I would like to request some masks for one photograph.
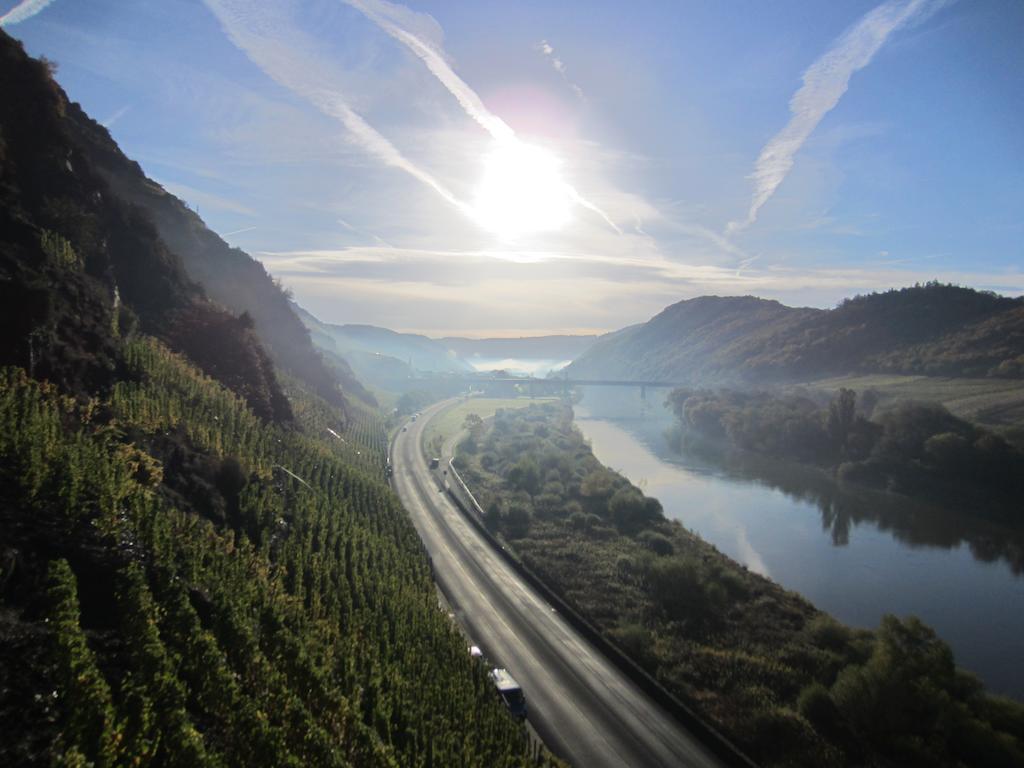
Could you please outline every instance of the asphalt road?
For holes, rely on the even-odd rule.
[[[430,407],[395,439],[392,456],[394,485],[433,561],[435,576],[461,625],[494,665],[506,667],[525,690],[531,724],[551,751],[579,768],[611,766],[647,767],[718,766],[722,763],[571,627],[549,604],[521,580],[462,515],[438,485],[419,449],[425,423],[453,400]]]

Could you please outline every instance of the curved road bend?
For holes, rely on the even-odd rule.
[[[425,424],[453,401],[449,400],[426,409],[420,418],[397,436],[393,448],[394,485],[433,561],[435,575],[459,620],[493,663],[506,667],[522,686],[527,698],[530,722],[551,750],[579,768],[717,766],[722,763],[574,630],[497,555],[435,483],[419,446]]]

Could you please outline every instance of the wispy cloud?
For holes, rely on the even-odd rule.
[[[519,141],[513,129],[489,110],[474,90],[454,72],[447,60],[440,42],[440,28],[431,16],[415,12],[404,6],[383,0],[342,0],[347,4],[363,13],[389,35],[405,46],[424,62],[427,68],[456,99],[468,115],[475,120],[498,141]],[[621,230],[606,212],[583,196],[575,189],[570,186],[570,196],[575,203],[601,217],[612,229],[621,234]],[[431,31],[429,37],[418,31],[424,29]]]
[[[727,231],[736,231],[754,223],[762,206],[769,200],[792,168],[796,154],[826,114],[836,106],[847,89],[852,75],[869,64],[891,34],[900,28],[945,4],[945,0],[891,0],[876,7],[842,35],[828,51],[805,71],[802,85],[790,101],[791,118],[788,124],[765,145],[761,152],[752,175],[755,188],[747,218],[729,223]]]
[[[776,266],[754,267],[757,257],[750,257],[735,267],[707,264],[689,264],[667,260],[656,255],[636,256],[601,253],[573,253],[548,251],[500,250],[455,250],[366,246],[340,248],[279,251],[261,251],[257,254],[273,272],[284,275],[303,274],[346,275],[350,266],[358,264],[391,265],[395,270],[383,279],[396,279],[412,265],[419,265],[429,274],[441,276],[447,268],[456,274],[464,274],[467,264],[500,264],[523,273],[535,271],[549,275],[556,284],[561,278],[570,281],[583,274],[594,276],[631,275],[629,281],[638,284],[658,282],[681,294],[686,285],[704,292],[731,294],[750,292],[780,296],[797,291],[828,289],[847,290],[851,288],[873,290],[935,279],[945,282],[983,286],[1016,295],[1024,293],[1024,271],[996,272],[952,270],[917,270],[897,269],[883,263],[873,267],[823,268],[787,268]],[[552,268],[560,264],[574,265],[573,270],[557,271]]]
[[[585,96],[581,88],[574,82],[569,79],[566,66],[561,58],[556,55],[553,46],[546,40],[542,40],[535,48],[541,52],[543,56],[549,60],[552,66],[559,74],[563,80],[573,91],[580,99],[585,101]]]
[[[232,42],[274,81],[303,98],[323,113],[338,120],[345,126],[353,142],[385,164],[404,171],[433,190],[447,202],[464,212],[468,209],[442,182],[408,158],[350,106],[324,73],[324,63],[311,54],[316,45],[276,18],[264,13],[261,3],[229,0],[205,0]]]
[[[1018,295],[1024,293],[1023,272],[909,269],[889,267],[786,268],[749,262],[737,268],[710,264],[683,264],[662,259],[583,253],[451,250],[357,246],[346,249],[270,252],[257,254],[271,273],[285,281],[315,314],[335,322],[359,322],[452,332],[512,329],[528,324],[534,333],[566,332],[578,328],[608,330],[648,319],[673,301],[706,294],[729,295],[753,294],[781,300],[786,304],[826,306],[852,294],[935,279]],[[442,302],[446,311],[436,312]]]
[[[0,26],[7,26],[19,23],[26,20],[39,13],[55,1],[53,0],[24,0],[0,18]]]

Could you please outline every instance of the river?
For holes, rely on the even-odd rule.
[[[856,627],[874,628],[884,614],[917,615],[952,646],[958,664],[978,675],[992,691],[1024,700],[1024,537],[998,527],[885,494],[842,489],[819,472],[752,457],[726,458],[703,452],[679,439],[671,414],[661,404],[666,392],[651,391],[644,402],[636,391],[587,387],[575,409],[577,424],[602,463],[618,471],[662,503],[666,514],[748,567],[805,596],[821,609]]]

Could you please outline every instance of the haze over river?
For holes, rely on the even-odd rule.
[[[885,613],[919,616],[952,646],[959,665],[979,675],[993,692],[1024,698],[1024,535],[890,495],[841,489],[822,473],[749,457],[727,459],[686,445],[673,430],[674,418],[662,404],[667,391],[649,391],[646,404],[637,391],[590,387],[575,407],[576,423],[602,463],[620,472],[661,502],[666,513],[739,562],[797,592],[842,621],[858,627],[875,628]]]

